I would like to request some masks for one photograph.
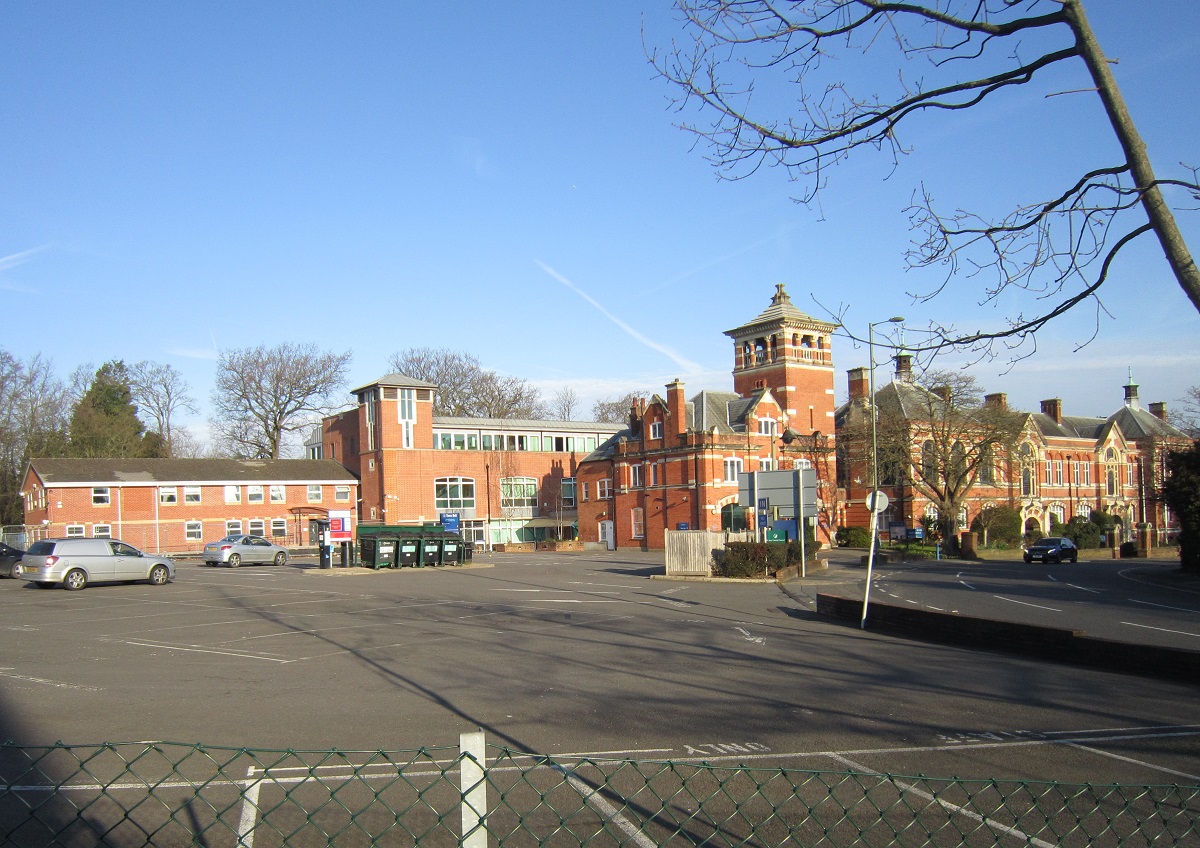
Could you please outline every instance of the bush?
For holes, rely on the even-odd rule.
[[[1061,535],[1071,539],[1080,549],[1101,547],[1100,539],[1102,530],[1101,525],[1086,518],[1075,516],[1065,525],[1060,525]]]
[[[987,506],[976,516],[970,526],[971,531],[978,534],[981,541],[988,546],[1014,546],[1020,543],[1022,535],[1022,524],[1019,510],[1006,506]]]
[[[839,546],[848,547],[858,547],[865,548],[870,546],[870,532],[868,528],[858,527],[839,527],[835,537]]]
[[[1136,558],[1138,555],[1138,547],[1136,542],[1132,541],[1122,542],[1120,546],[1120,558]]]
[[[728,544],[723,552],[716,557],[716,567],[714,571],[716,576],[739,578],[761,578],[782,569],[786,564],[788,543],[749,543],[739,542]]]

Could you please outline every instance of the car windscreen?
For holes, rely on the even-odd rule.
[[[1060,544],[1060,540],[1056,538],[1044,538],[1035,543],[1035,546],[1042,547],[1052,547]]]

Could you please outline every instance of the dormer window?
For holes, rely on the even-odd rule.
[[[661,440],[663,435],[663,427],[661,421],[654,421],[650,423],[649,432],[650,439],[655,440]]]

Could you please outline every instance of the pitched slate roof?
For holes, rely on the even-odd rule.
[[[117,459],[41,458],[30,461],[30,467],[47,486],[106,484],[134,485],[181,484],[212,484],[254,482],[306,483],[327,482],[357,482],[355,477],[340,464],[332,460],[288,459],[272,460],[198,459]]]
[[[378,379],[352,390],[350,394],[356,394],[374,386],[381,386],[407,388],[418,388],[437,389],[439,385],[413,378],[399,372],[392,372]]]
[[[801,311],[793,305],[782,284],[778,284],[770,305],[754,319],[734,329],[725,331],[725,335],[741,335],[760,326],[771,326],[776,327],[782,324],[799,324],[822,328],[832,331],[837,325],[813,317]]]

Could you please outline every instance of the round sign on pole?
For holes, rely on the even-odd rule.
[[[878,512],[883,512],[889,507],[889,499],[885,492],[877,490],[867,496],[865,500],[865,505],[871,510]]]

